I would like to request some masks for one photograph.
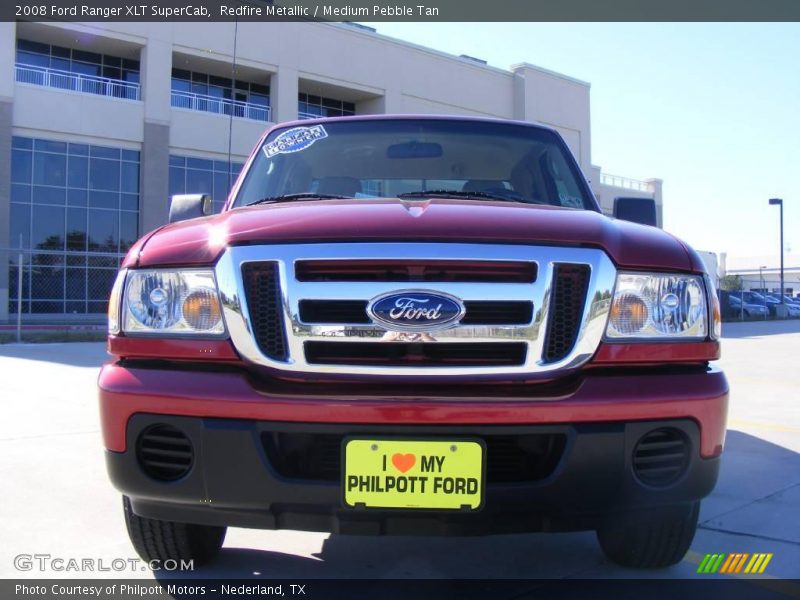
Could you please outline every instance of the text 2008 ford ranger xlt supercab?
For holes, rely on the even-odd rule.
[[[138,554],[148,559],[212,559],[220,549],[227,526],[324,531],[346,534],[493,534],[533,531],[595,530],[604,553],[619,564],[644,568],[679,562],[693,540],[700,502],[716,485],[724,439],[728,391],[725,375],[708,364],[719,357],[719,311],[713,286],[696,252],[660,229],[605,217],[559,134],[538,125],[487,119],[382,116],[303,121],[270,128],[250,156],[221,214],[209,216],[207,197],[175,197],[169,224],[139,240],[128,255],[111,294],[108,345],[114,360],[103,367],[99,380],[102,423],[109,477],[122,493],[128,531]]]

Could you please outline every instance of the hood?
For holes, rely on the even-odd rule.
[[[619,267],[691,271],[702,271],[698,257],[679,240],[659,229],[612,219],[595,212],[537,205],[527,205],[505,202],[439,199],[408,201],[396,199],[300,201],[235,209],[221,214],[167,225],[133,247],[123,266],[147,267],[212,264],[228,245],[260,243],[293,243],[419,241],[542,244],[596,247],[604,249]]]

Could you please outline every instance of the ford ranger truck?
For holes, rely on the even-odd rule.
[[[728,388],[724,375],[710,364],[720,355],[720,316],[715,291],[700,258],[689,246],[658,228],[604,216],[568,148],[555,131],[535,124],[487,119],[408,116],[367,116],[290,122],[270,128],[252,151],[221,212],[212,216],[207,195],[173,197],[169,224],[140,238],[125,258],[110,299],[108,349],[113,358],[99,373],[99,395],[108,473],[123,497],[124,514],[132,545],[145,560],[186,559],[202,565],[218,555],[228,526],[372,535],[480,535],[543,531],[594,530],[605,555],[622,566],[659,567],[679,562],[693,541],[701,501],[716,484],[725,434]]]

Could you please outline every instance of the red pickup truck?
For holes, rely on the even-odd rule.
[[[528,123],[483,119],[409,116],[373,116],[293,122],[272,127],[257,144],[220,214],[212,215],[207,195],[174,197],[169,224],[141,238],[126,257],[110,299],[108,348],[113,357],[98,377],[101,413],[109,477],[123,496],[125,519],[135,550],[146,559],[190,559],[201,565],[217,556],[228,526],[360,534],[470,535],[538,531],[596,530],[601,549],[613,562],[632,567],[666,566],[681,560],[695,535],[700,501],[716,484],[724,441],[728,394],[726,378],[709,363],[719,357],[720,316],[715,290],[698,255],[686,244],[657,228],[604,216],[576,162],[556,131]]]

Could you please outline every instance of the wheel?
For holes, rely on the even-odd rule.
[[[696,531],[698,520],[700,501],[689,504],[661,507],[609,518],[597,530],[598,541],[606,557],[621,566],[637,568],[655,568],[664,567],[678,563],[688,551]]]
[[[222,547],[226,532],[226,527],[209,526],[158,520],[138,516],[133,512],[130,500],[127,496],[123,496],[123,505],[126,525],[130,540],[138,555],[145,561],[157,560],[162,561],[170,559],[177,560],[194,561],[194,566],[200,566],[214,560]]]

